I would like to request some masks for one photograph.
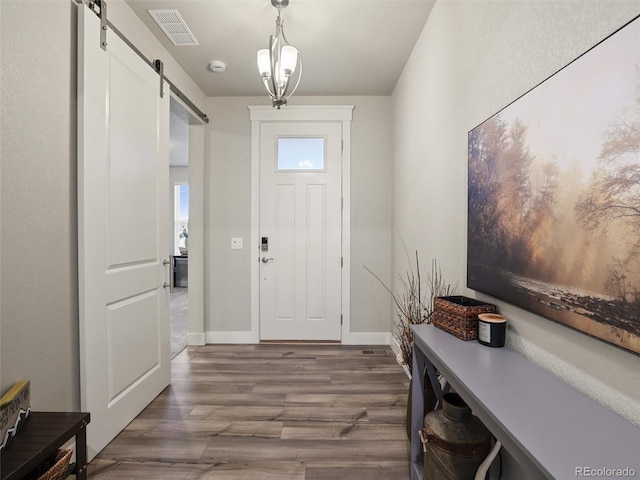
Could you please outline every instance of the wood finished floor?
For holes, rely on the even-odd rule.
[[[293,344],[261,344],[257,345],[209,345],[202,347],[188,347],[172,361],[172,385],[163,392],[116,438],[89,464],[89,477],[97,479],[214,480],[407,480],[409,476],[409,446],[404,428],[409,381],[389,347]]]

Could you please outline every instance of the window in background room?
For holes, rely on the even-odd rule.
[[[174,255],[180,255],[187,254],[188,250],[188,231],[189,209],[189,186],[186,184],[174,184]]]

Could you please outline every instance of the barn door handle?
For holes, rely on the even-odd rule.
[[[174,275],[173,270],[175,269],[170,266],[173,264],[173,257],[174,256],[170,255],[169,259],[163,259],[163,266],[170,267],[168,271],[169,275],[169,282],[164,282],[163,287],[164,289],[169,288],[170,293],[173,293],[174,285],[173,286],[174,280]]]

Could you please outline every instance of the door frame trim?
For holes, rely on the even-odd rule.
[[[269,106],[249,106],[251,125],[251,236],[250,240],[251,256],[251,338],[254,343],[260,343],[260,298],[259,263],[260,245],[259,241],[260,197],[260,123],[287,122],[341,122],[343,146],[342,151],[342,199],[343,197],[341,248],[343,260],[343,267],[341,271],[341,312],[342,316],[341,343],[350,344],[350,228],[351,224],[350,211],[350,163],[351,141],[350,134],[354,105],[314,105],[310,106],[287,106],[283,109],[279,110]]]

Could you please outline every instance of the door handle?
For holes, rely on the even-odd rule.
[[[267,263],[274,260],[274,258],[261,257],[261,262],[266,264]]]
[[[166,281],[163,285],[163,288],[169,288],[170,293],[173,293],[174,281],[174,276],[172,264],[173,264],[173,255],[169,255],[169,259],[163,259],[163,266],[169,267],[168,274],[169,272],[169,280],[168,284]]]

